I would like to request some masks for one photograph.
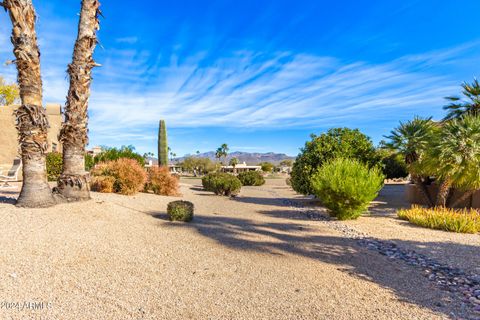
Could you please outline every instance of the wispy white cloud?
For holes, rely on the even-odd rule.
[[[456,56],[473,46],[469,44],[458,48],[412,56],[407,56],[381,64],[362,62],[344,63],[337,58],[285,52],[266,54],[243,51],[205,63],[202,55],[185,59],[180,64],[174,56],[161,64],[159,59],[148,52],[125,51],[122,55],[108,57],[105,69],[95,71],[111,80],[107,83],[97,83],[90,102],[92,113],[91,126],[94,133],[105,135],[122,135],[129,128],[155,127],[158,118],[166,119],[170,126],[181,127],[217,126],[263,128],[285,128],[341,125],[353,121],[383,119],[417,111],[421,113],[443,104],[443,97],[458,91],[458,80],[435,71],[432,67],[452,62]]]

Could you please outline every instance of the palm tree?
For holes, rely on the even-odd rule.
[[[446,206],[449,192],[452,186],[465,191],[464,195],[455,201],[452,207],[454,207],[459,203],[471,196],[474,191],[480,187],[480,115],[466,115],[459,119],[455,119],[444,124],[437,143],[432,149],[431,154],[425,164],[437,178],[442,182],[439,191],[437,205],[442,206]]]
[[[49,126],[45,110],[42,105],[42,85],[40,69],[40,56],[35,29],[36,14],[31,0],[4,0],[3,5],[8,12],[13,26],[11,40],[14,47],[13,52],[16,58],[21,105],[15,113],[19,138],[20,151],[23,164],[23,180],[21,192],[15,205],[23,207],[47,207],[55,204],[55,200],[47,181],[46,168],[46,152],[48,148],[47,137],[47,130]]]
[[[99,14],[99,4],[98,0],[82,0],[80,18],[78,28],[78,33],[74,49],[72,62],[68,67],[68,71],[70,78],[70,85],[65,108],[65,118],[60,132],[59,139],[63,146],[63,169],[58,181],[58,192],[66,198],[70,200],[86,200],[90,198],[88,178],[88,174],[85,169],[85,147],[88,141],[87,117],[88,100],[90,95],[91,73],[93,67],[97,66],[93,59],[93,53],[97,43],[96,32],[99,28],[98,14]]]
[[[431,141],[437,126],[430,118],[424,118],[416,117],[412,120],[404,123],[400,122],[400,125],[392,131],[390,136],[384,136],[390,140],[386,145],[388,147],[395,150],[404,156],[405,162],[408,168],[412,181],[418,188],[428,205],[432,207],[433,203],[425,185],[426,177],[424,177],[420,168],[419,163],[424,159],[424,155]]]
[[[444,121],[453,119],[458,118],[462,116],[467,114],[476,115],[480,115],[480,84],[478,80],[474,79],[473,83],[469,84],[466,82],[462,84],[462,92],[465,97],[467,101],[462,101],[460,97],[456,96],[452,96],[444,98],[452,102],[448,105],[444,106],[444,110],[448,111],[447,115],[444,119]]]
[[[224,157],[224,161],[226,161],[226,157],[227,159],[229,149],[227,144],[225,143],[223,143],[220,148],[221,148],[223,157]]]
[[[237,158],[232,158],[231,160],[230,158],[229,165],[233,167],[233,173],[236,174],[236,166],[238,165],[239,161]]]

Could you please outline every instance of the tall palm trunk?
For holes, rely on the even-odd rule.
[[[449,193],[450,193],[451,185],[451,180],[447,178],[440,184],[436,200],[436,206],[442,207],[446,207]]]
[[[47,181],[46,170],[46,152],[48,148],[47,137],[47,131],[49,126],[45,111],[42,105],[42,84],[40,70],[40,56],[35,29],[36,15],[31,0],[4,0],[3,6],[8,10],[13,27],[11,40],[14,48],[15,61],[18,73],[18,81],[20,90],[21,106],[15,111],[16,121],[16,127],[18,131],[20,149],[23,165],[23,180],[22,189],[16,204],[22,207],[46,207],[54,205],[55,201]]]
[[[85,171],[85,147],[88,141],[88,131],[87,127],[88,117],[87,113],[89,94],[90,96],[91,73],[92,68],[97,65],[93,59],[93,53],[97,43],[96,32],[99,27],[98,17],[99,11],[99,1],[95,0],[82,0],[82,5],[78,29],[78,34],[74,50],[72,62],[68,67],[68,71],[70,78],[70,85],[65,108],[65,117],[60,134],[60,141],[63,145],[63,169],[58,181],[58,192],[69,200],[77,201],[90,199],[88,179],[88,172]]]

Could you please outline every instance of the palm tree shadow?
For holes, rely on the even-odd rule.
[[[282,223],[262,222],[222,216],[197,216],[192,223],[170,224],[175,228],[187,228],[213,240],[224,246],[237,250],[259,252],[274,255],[295,255],[335,265],[342,271],[354,277],[369,281],[391,290],[402,300],[451,316],[450,312],[461,312],[462,306],[455,300],[450,303],[447,292],[435,289],[434,285],[421,274],[421,270],[412,270],[412,267],[401,262],[391,261],[382,255],[359,246],[355,240],[336,236],[307,233],[308,229],[306,225],[294,222]],[[427,244],[410,242],[409,246],[422,245],[428,245],[437,246],[442,244],[436,243]],[[163,215],[152,211],[150,214],[164,219]]]

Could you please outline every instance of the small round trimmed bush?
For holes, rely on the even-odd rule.
[[[194,204],[188,201],[178,200],[179,201],[175,201],[168,203],[167,208],[167,213],[171,221],[181,221],[188,222],[192,220],[193,219],[194,211]]]
[[[375,167],[371,169],[366,165],[356,160],[339,158],[324,164],[312,178],[311,185],[314,190],[314,194],[321,199],[323,205],[329,209],[331,215],[336,217],[340,220],[355,219],[367,210],[369,203],[376,198],[383,185],[384,177],[379,168]]]
[[[213,192],[218,195],[231,196],[235,196],[240,192],[242,185],[241,181],[236,177],[230,174],[226,173],[220,173],[211,173],[202,178],[202,185],[205,190]]]
[[[111,176],[93,176],[90,182],[90,187],[92,191],[104,193],[111,193],[115,190],[114,189],[115,178]]]
[[[256,171],[247,171],[249,172],[244,172],[240,173],[237,177],[241,182],[243,186],[260,186],[264,184],[265,184],[265,180],[263,176],[260,172]]]
[[[148,170],[148,180],[145,186],[145,191],[151,191],[158,195],[175,196],[179,195],[179,179],[177,175],[172,175],[169,171],[168,167],[163,166],[161,167],[153,167]]]

